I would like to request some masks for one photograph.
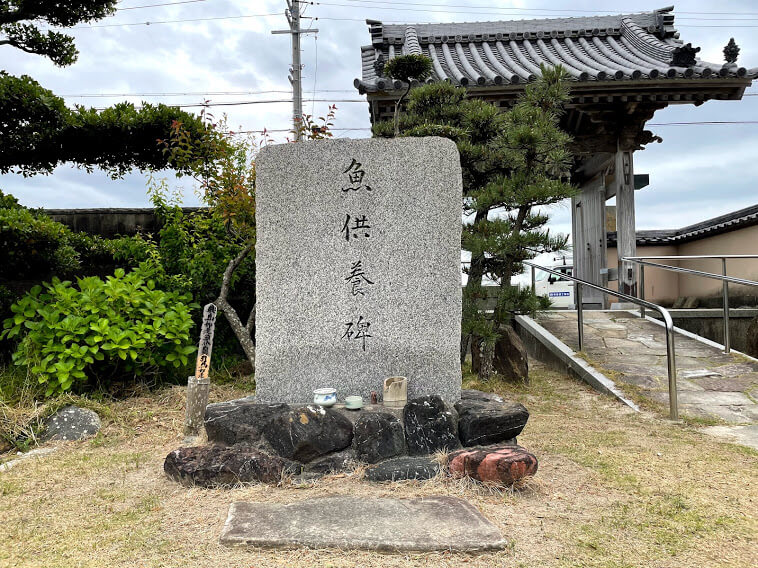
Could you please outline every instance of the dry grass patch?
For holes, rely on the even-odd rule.
[[[520,443],[539,456],[541,467],[536,477],[519,490],[506,490],[440,477],[429,482],[373,484],[360,480],[360,473],[329,477],[315,483],[295,484],[285,479],[279,488],[252,484],[228,490],[187,489],[167,480],[162,473],[163,458],[182,443],[183,390],[177,387],[111,404],[101,434],[89,441],[65,444],[54,454],[22,463],[0,476],[0,566],[223,567],[329,566],[333,567],[520,566],[685,567],[758,565],[756,516],[758,453],[706,437],[690,425],[672,424],[649,413],[638,414],[568,378],[535,366],[529,386],[494,383],[486,386],[526,405],[532,415]],[[327,495],[414,497],[451,494],[471,501],[510,538],[511,546],[502,552],[477,555],[443,553],[383,555],[358,551],[229,549],[218,546],[218,538],[231,501],[293,502]],[[213,388],[213,400],[228,400],[245,394],[229,386]]]

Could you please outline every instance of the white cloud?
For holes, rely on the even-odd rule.
[[[287,28],[283,0],[218,0],[122,12],[100,24],[218,17],[273,13],[279,16],[73,30],[81,55],[77,64],[62,70],[43,58],[0,45],[0,67],[13,74],[28,74],[58,94],[241,91],[287,90],[290,47],[287,35],[270,35],[270,30]],[[639,228],[677,227],[756,202],[758,179],[755,156],[758,143],[758,126],[651,127],[666,140],[635,155],[635,171],[651,174],[651,186],[637,193]],[[312,37],[303,38],[304,86],[308,92],[317,78],[317,89],[343,89],[348,92],[318,94],[316,98],[338,99],[359,97],[351,82],[360,75],[360,46],[370,42],[365,18],[407,22],[482,20],[543,17],[544,13],[523,11],[520,15],[495,15],[496,7],[466,10],[457,6],[489,6],[484,0],[440,0],[437,7],[330,0],[348,6],[308,5],[306,9],[304,23],[320,29],[317,52]],[[50,207],[148,206],[144,177],[137,172],[115,182],[100,172],[90,174],[63,166],[54,175],[25,178],[10,175],[0,176],[0,186],[30,205]],[[677,3],[677,24],[684,40],[703,47],[702,58],[721,62],[721,50],[732,35],[742,49],[740,62],[749,67],[758,66],[758,37],[751,28],[688,27],[700,25],[747,25],[750,21],[705,21],[684,19],[698,16],[681,12],[714,11],[712,1],[696,0]],[[658,113],[652,122],[758,119],[758,96],[735,103],[709,103],[698,108],[687,104]],[[291,107],[290,103],[214,108],[215,114],[228,113],[230,126],[252,130],[290,128]],[[370,126],[366,103],[339,103],[335,126],[336,136],[365,137],[369,132],[339,130]],[[552,0],[539,5],[519,0],[497,3],[498,8],[550,9],[558,13],[599,9],[596,0]],[[199,103],[204,97],[198,95],[166,97],[67,98],[67,102],[99,107],[123,100],[180,103]],[[720,12],[758,12],[753,0],[724,0],[717,5]],[[570,211],[565,207],[554,209],[552,227],[557,232],[570,231]],[[285,92],[280,94],[208,96],[215,102],[289,97]],[[635,11],[653,10],[665,4],[658,0],[626,4]],[[303,105],[317,116],[326,114],[326,101]],[[151,4],[142,0],[125,0],[120,7]],[[283,141],[287,135],[277,133],[276,140]],[[614,2],[608,12],[619,10]],[[413,0],[432,5],[432,0]]]

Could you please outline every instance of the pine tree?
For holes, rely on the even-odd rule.
[[[559,126],[563,106],[569,99],[564,70],[560,68],[543,68],[541,78],[527,86],[523,95],[511,110],[503,112],[489,102],[467,98],[465,89],[442,83],[423,86],[411,91],[407,111],[400,120],[401,135],[410,136],[438,135],[454,139],[460,151],[464,186],[464,212],[473,216],[473,222],[464,224],[462,247],[472,253],[465,291],[462,328],[462,356],[470,337],[483,356],[480,374],[485,379],[491,373],[494,350],[501,326],[508,323],[514,313],[530,313],[545,305],[528,290],[521,290],[511,285],[511,277],[523,270],[522,262],[544,252],[564,248],[567,238],[561,235],[551,235],[546,227],[549,217],[544,208],[573,195],[574,191],[568,181],[571,156],[568,149],[570,138]],[[487,295],[482,282],[485,276],[499,284],[496,309],[491,317],[479,308]],[[390,136],[393,129],[389,123],[378,123],[374,129],[375,135]]]
[[[74,110],[66,107],[64,100],[26,75],[17,78],[0,69],[0,173],[12,172],[27,175],[50,173],[61,163],[73,163],[88,170],[98,166],[118,178],[133,168],[146,169],[161,169],[173,166],[158,144],[158,139],[168,138],[175,124],[180,123],[187,130],[199,135],[206,129],[200,117],[163,104],[153,105],[143,102],[140,109],[129,103],[121,103],[99,111],[78,106]],[[101,19],[116,12],[116,0],[0,0],[0,46],[9,46],[25,52],[46,57],[59,67],[72,65],[79,55],[73,37],[45,28],[52,26],[67,28]],[[208,148],[196,148],[199,153],[207,152]]]
[[[62,67],[70,65],[76,61],[78,54],[73,37],[65,34],[47,29],[40,29],[39,25],[45,26],[72,27],[78,24],[99,20],[115,13],[117,0],[69,0],[65,1],[55,0],[0,0],[0,35],[0,45],[9,45],[23,51],[48,57],[54,64]]]
[[[406,83],[406,89],[401,95],[395,105],[394,118],[394,132],[395,136],[399,136],[399,120],[400,108],[403,101],[411,89],[414,81],[423,81],[431,74],[432,68],[432,63],[431,59],[423,55],[413,54],[399,56],[392,59],[384,66],[383,71],[389,77],[400,81]]]

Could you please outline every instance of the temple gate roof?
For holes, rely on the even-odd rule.
[[[540,73],[540,65],[553,66],[560,64],[568,71],[571,80],[584,86],[601,85],[608,87],[636,85],[642,87],[707,79],[715,83],[737,79],[749,80],[758,77],[758,69],[702,61],[696,56],[700,49],[682,41],[674,25],[673,6],[647,13],[572,18],[460,23],[388,25],[368,19],[372,43],[362,48],[362,77],[354,82],[360,93],[376,93],[398,90],[401,84],[382,75],[383,64],[397,55],[424,54],[433,61],[433,73],[429,81],[448,81],[465,87],[486,87],[517,86],[535,79]]]

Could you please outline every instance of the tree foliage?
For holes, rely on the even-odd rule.
[[[508,322],[512,314],[535,311],[542,303],[531,294],[511,286],[511,277],[523,270],[522,262],[542,252],[563,248],[566,236],[551,234],[546,227],[549,217],[544,209],[574,194],[568,180],[571,157],[568,150],[569,136],[558,127],[562,108],[569,98],[562,68],[543,68],[540,79],[527,86],[523,95],[511,110],[502,112],[491,103],[467,97],[466,89],[443,83],[425,85],[411,91],[407,111],[400,121],[401,136],[444,136],[456,142],[461,158],[464,192],[464,212],[473,217],[473,222],[464,223],[462,247],[472,254],[464,296],[463,343],[472,334],[478,342],[491,347],[497,339],[499,326]],[[484,314],[478,305],[487,296],[481,282],[486,277],[499,283],[499,290],[494,318]],[[373,132],[380,136],[391,136],[392,126],[388,123],[378,123]]]
[[[395,106],[394,121],[394,130],[395,136],[399,136],[399,117],[400,107],[403,101],[408,94],[414,81],[423,81],[431,74],[432,68],[432,63],[431,59],[423,55],[417,54],[410,54],[392,58],[384,67],[383,72],[389,77],[406,83],[406,89],[399,98]]]
[[[255,306],[254,265],[252,253],[255,243],[255,155],[259,146],[252,137],[236,134],[228,129],[225,119],[215,123],[213,116],[204,112],[201,116],[208,127],[196,135],[176,124],[169,138],[163,142],[166,155],[184,171],[195,180],[197,192],[209,207],[206,239],[204,243],[191,240],[203,222],[199,214],[188,217],[186,225],[178,221],[183,216],[177,202],[172,208],[162,208],[174,216],[174,222],[166,224],[161,232],[161,243],[176,243],[177,249],[172,256],[189,256],[177,269],[196,278],[195,273],[205,274],[210,285],[206,292],[217,292],[213,297],[197,297],[202,301],[213,302],[224,315],[250,363],[254,365],[255,357],[254,337]],[[237,284],[245,292],[234,307],[230,301],[230,295]],[[162,181],[159,191],[152,190],[154,204],[160,205],[160,195],[169,189]],[[250,311],[245,323],[240,319],[237,308]],[[198,154],[195,150],[198,146],[207,149],[206,154]],[[196,270],[186,270],[194,266]]]
[[[186,131],[195,135],[194,140],[203,140],[200,134],[206,129],[200,117],[163,104],[153,105],[144,103],[140,110],[130,103],[122,103],[100,111],[79,106],[69,110],[62,99],[27,76],[14,77],[0,70],[0,173],[12,172],[27,175],[52,172],[58,164],[71,163],[89,170],[97,166],[115,177],[119,177],[131,169],[161,169],[169,167],[179,167],[159,145],[159,140],[169,138],[178,123]],[[196,146],[190,150],[200,156],[204,155],[210,150]]]
[[[52,219],[40,211],[21,206],[13,196],[0,191],[0,266],[4,267],[0,274],[0,285],[8,280],[38,283],[53,276],[66,277],[92,275],[105,266],[111,272],[114,268],[114,256],[119,256],[122,251],[134,250],[136,239],[126,237],[109,239],[70,230],[67,226]],[[136,267],[137,262],[121,264],[126,267]],[[125,253],[124,258],[133,259],[133,255]],[[0,318],[4,315],[0,309]]]
[[[117,0],[0,0],[0,32],[4,37],[0,38],[0,45],[8,45],[29,53],[45,56],[58,66],[67,66],[75,62],[78,56],[78,51],[71,36],[50,30],[43,30],[38,26],[45,25],[64,27],[71,27],[77,24],[95,21],[115,13]]]

